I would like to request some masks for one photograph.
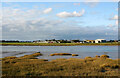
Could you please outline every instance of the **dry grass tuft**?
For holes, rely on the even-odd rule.
[[[39,52],[29,55],[25,55],[19,58],[24,59],[38,59],[35,57],[43,55]]]
[[[78,54],[72,54],[72,56],[78,56]]]
[[[104,58],[109,58],[109,56],[107,55],[102,55],[99,57]]]
[[[10,56],[8,57],[3,58],[5,59],[16,59],[18,57],[14,56]]]
[[[86,59],[91,59],[93,57],[88,56],[86,57],[84,58]]]
[[[104,64],[100,65],[101,68],[110,67],[110,65],[108,64]]]
[[[120,65],[116,64],[114,64],[110,67],[113,68],[119,68],[120,66]]]
[[[50,56],[61,55],[59,56],[67,55],[78,56],[78,54],[74,54],[66,53],[53,53],[55,54],[50,54]]]
[[[50,56],[61,55],[73,55],[69,53],[53,53],[55,54],[50,54]]]
[[[101,57],[97,55],[94,57],[98,58]]]

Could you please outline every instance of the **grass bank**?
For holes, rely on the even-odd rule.
[[[96,45],[101,46],[116,46],[120,45],[120,44],[116,43],[0,43],[0,45],[5,46],[98,46]]]
[[[46,59],[38,59],[35,57],[43,54],[38,53],[34,53],[36,54],[21,56],[23,57],[8,57],[2,58],[2,60],[0,62],[2,62],[2,73],[3,77],[10,76],[118,76],[118,69],[120,68],[120,64],[119,66],[118,61],[119,59],[114,60],[107,58],[109,57],[104,56],[98,57],[100,56],[92,57],[86,57],[83,59],[79,59],[75,58],[65,59],[63,58],[50,61],[49,61]]]

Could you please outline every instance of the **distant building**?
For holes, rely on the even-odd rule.
[[[48,41],[48,43],[59,43],[56,41]]]
[[[34,41],[34,43],[61,43],[59,41],[55,40],[38,40]]]
[[[34,41],[34,43],[48,43],[48,41],[46,41],[36,40],[38,41]]]
[[[84,43],[95,43],[95,40],[84,40]]]
[[[97,39],[96,38],[95,43],[105,43],[107,41],[104,39]]]

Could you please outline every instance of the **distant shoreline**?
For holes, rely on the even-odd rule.
[[[116,43],[0,43],[0,45],[5,46],[120,46],[120,44]]]

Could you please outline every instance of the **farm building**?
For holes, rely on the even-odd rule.
[[[95,43],[95,40],[84,40],[84,43]]]
[[[103,43],[107,41],[104,39],[97,39],[96,38],[95,43]]]

